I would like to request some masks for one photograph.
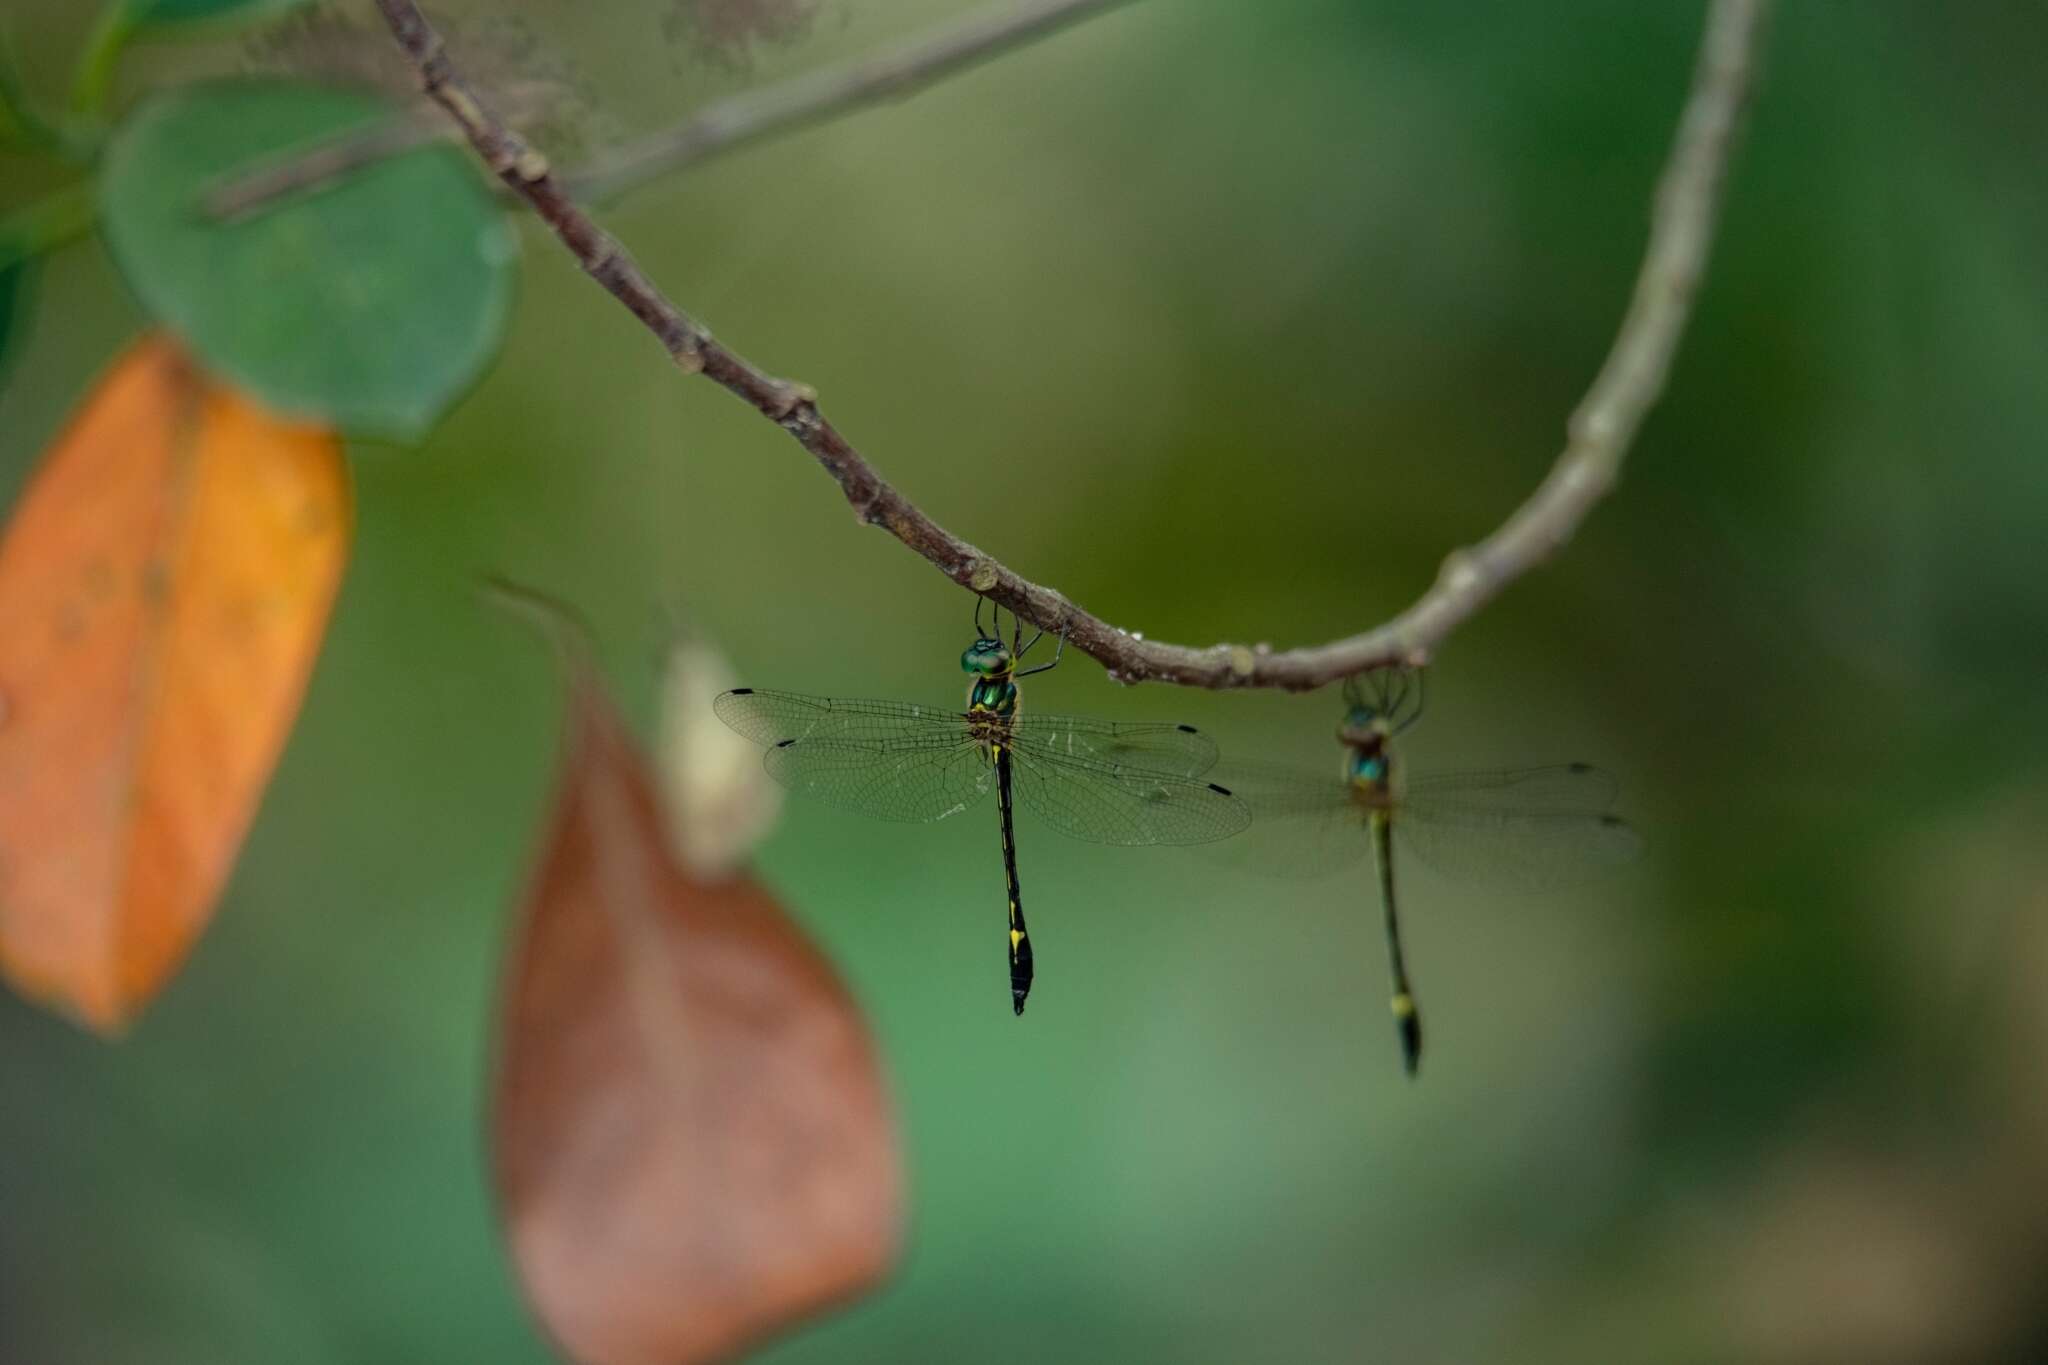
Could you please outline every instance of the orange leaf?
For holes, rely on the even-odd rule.
[[[549,1333],[581,1365],[686,1365],[714,1359],[875,1284],[893,1264],[900,1243],[901,1179],[894,1120],[865,1023],[827,962],[755,881],[698,881],[674,860],[645,766],[585,662],[574,666],[566,754],[544,853],[523,909],[505,990],[495,1108],[495,1180],[512,1252],[529,1299]]]
[[[99,384],[48,453],[16,505],[0,549],[0,972],[26,995],[58,1004],[105,1033],[117,1030],[166,983],[210,917],[298,708],[347,555],[351,507],[339,442],[332,432],[282,423],[196,371],[172,342],[153,334],[134,345]]]

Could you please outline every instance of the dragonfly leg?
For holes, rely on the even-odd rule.
[[[1410,669],[1414,682],[1415,704],[1413,710],[1397,724],[1396,733],[1403,733],[1419,721],[1425,709],[1427,669],[1422,668]]]
[[[1058,641],[1054,658],[1046,663],[1017,673],[1013,676],[1020,678],[1051,670],[1057,666],[1063,657],[1064,647],[1067,640],[1067,628],[1063,626]],[[1044,632],[1040,631],[1031,643],[1035,644]]]

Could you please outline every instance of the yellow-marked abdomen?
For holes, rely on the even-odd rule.
[[[1006,744],[998,742],[990,746],[998,777],[999,813],[1008,902],[1008,961],[1014,1013],[1021,1016],[1031,988],[1034,973],[1032,949],[1021,906],[1021,895],[1014,846],[1010,755]]]

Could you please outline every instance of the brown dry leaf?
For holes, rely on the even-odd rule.
[[[573,649],[566,756],[538,869],[521,912],[501,1017],[494,1125],[496,1187],[512,1253],[529,1300],[549,1333],[580,1365],[687,1365],[716,1359],[876,1284],[895,1262],[902,1219],[900,1158],[891,1108],[865,1023],[828,962],[751,878],[699,881],[673,857],[650,775],[580,651]]]
[[[51,448],[15,506],[0,549],[0,971],[24,995],[56,1004],[102,1032],[116,1031],[167,982],[208,921],[297,712],[347,557],[352,505],[339,441],[331,431],[284,423],[201,375],[170,340],[154,334],[133,345],[102,380]]]

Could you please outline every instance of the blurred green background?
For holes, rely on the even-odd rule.
[[[997,953],[1002,894],[994,820],[886,826],[792,802],[762,865],[870,1009],[904,1114],[916,1210],[906,1265],[886,1292],[767,1351],[778,1365],[850,1361],[2016,1361],[2048,1358],[2048,777],[2044,777],[2048,367],[2048,12],[2035,2],[1803,4],[1783,6],[1699,316],[1620,488],[1566,553],[1461,631],[1439,657],[1416,766],[1592,760],[1619,773],[1648,858],[1592,893],[1539,898],[1409,878],[1410,956],[1432,1032],[1420,1083],[1402,1081],[1367,883],[1266,884],[1184,851],[1103,851],[1019,826],[1041,980],[1027,1018],[1011,1018]],[[1427,585],[1443,553],[1490,530],[1544,470],[1622,310],[1701,20],[1696,4],[1139,3],[931,91],[643,188],[605,215],[652,276],[746,355],[806,382],[890,478],[961,535],[1148,637],[1311,642],[1378,621]],[[597,622],[620,692],[645,719],[662,650],[681,620],[712,634],[756,685],[948,701],[970,600],[889,539],[855,525],[834,487],[784,436],[707,383],[681,381],[657,347],[528,222],[521,296],[501,363],[420,449],[356,445],[360,541],[306,708],[219,916],[184,973],[119,1046],[0,995],[0,1358],[42,1365],[544,1361],[493,1237],[478,1124],[498,953],[551,777],[559,696],[541,651],[475,601],[477,576],[498,570],[573,598]],[[505,4],[595,94],[590,139],[660,126],[700,103],[963,13],[956,3],[827,4],[796,39],[706,61],[660,5]],[[30,339],[0,389],[0,468],[12,488],[140,315],[96,243],[50,261]],[[1119,688],[1076,658],[1033,688],[1041,707],[1201,723],[1237,752],[1330,764],[1335,699]],[[57,92],[90,16],[67,0],[7,0],[37,88]],[[242,66],[240,34],[137,48],[122,91]],[[4,208],[46,181],[3,161]]]

